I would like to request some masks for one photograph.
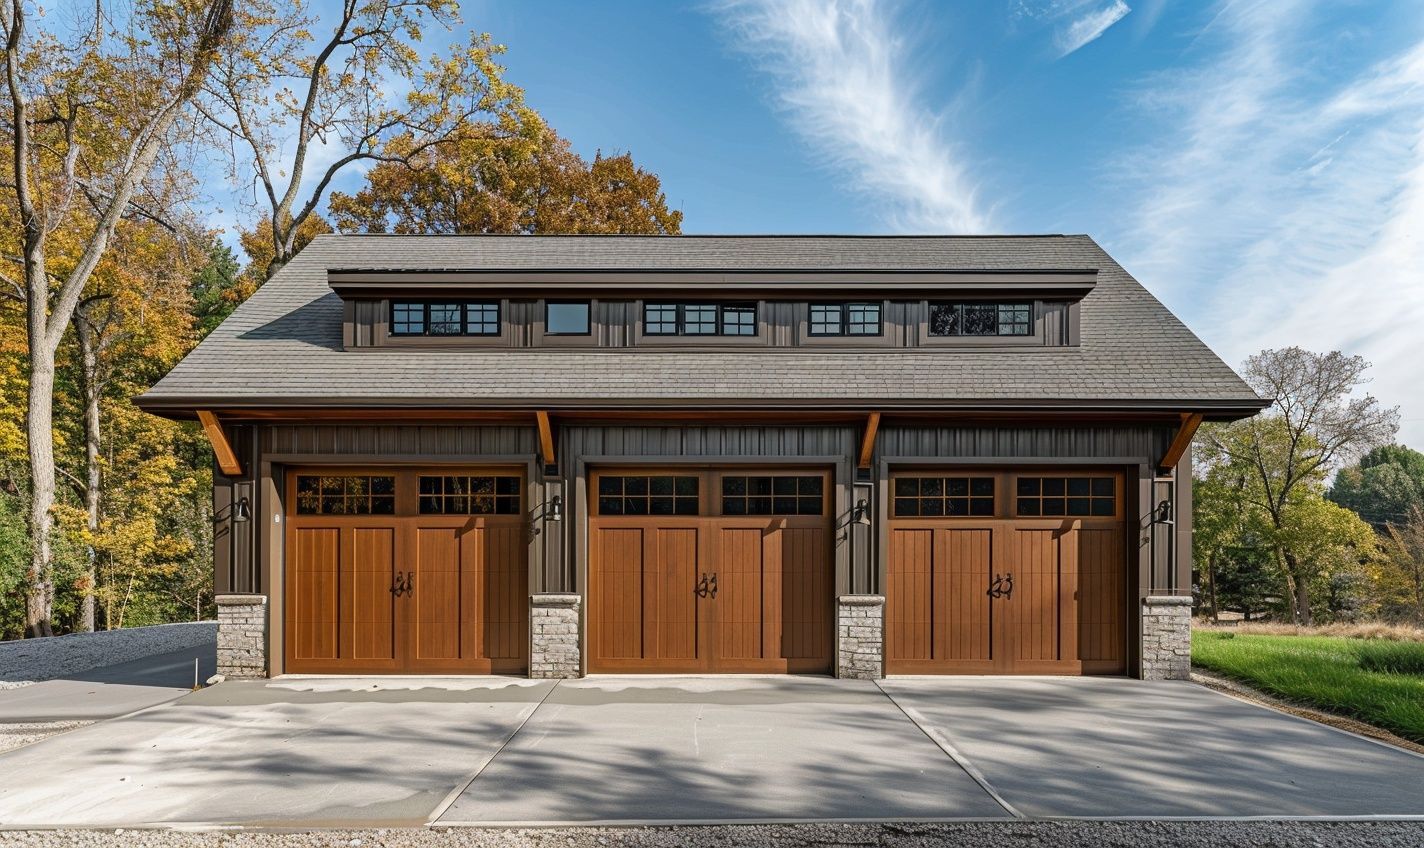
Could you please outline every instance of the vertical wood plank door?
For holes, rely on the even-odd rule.
[[[995,525],[938,526],[896,524],[890,528],[886,622],[886,661],[888,673],[949,673],[982,674],[996,672],[991,600],[987,595],[994,563],[994,540],[998,531]]]
[[[596,673],[822,673],[830,670],[833,638],[834,569],[828,513],[829,475],[819,472],[670,469],[599,469],[590,479],[588,603],[589,672]],[[780,509],[787,515],[748,514]]]
[[[887,526],[886,669],[891,674],[1120,674],[1126,671],[1127,563],[1122,476],[1109,471],[945,471],[900,472],[892,476],[892,514]]]
[[[460,468],[414,469],[317,468],[293,470],[287,484],[285,671],[296,673],[418,673],[451,674],[522,673],[527,667],[528,601],[528,544],[522,476],[517,471]]]
[[[697,520],[671,520],[653,523],[639,519],[609,518],[590,522],[588,664],[590,673],[706,671],[708,653],[702,649],[704,621],[696,593],[701,571],[705,566],[706,531]]]

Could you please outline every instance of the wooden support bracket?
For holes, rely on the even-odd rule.
[[[870,469],[881,413],[877,411],[869,413],[862,440],[858,463],[858,469]]]
[[[1203,419],[1203,415],[1199,413],[1182,413],[1181,422],[1168,449],[1158,464],[1159,471],[1166,471],[1175,467],[1181,459],[1190,445]]]
[[[540,410],[535,412],[537,422],[542,458],[544,466],[556,466],[555,449],[551,424],[547,411]]]
[[[216,415],[209,410],[197,410],[197,416],[210,442],[219,467],[224,474],[230,477],[242,477],[242,468],[236,456]]]

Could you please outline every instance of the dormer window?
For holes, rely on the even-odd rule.
[[[684,304],[648,302],[644,304],[644,326],[643,331],[645,335],[724,336],[754,336],[758,333],[756,304]]]
[[[501,333],[499,302],[451,301],[391,301],[390,333],[395,336],[496,336]]]
[[[1032,305],[1025,303],[931,303],[929,310],[929,335],[934,336],[1027,336],[1033,332]]]
[[[811,336],[879,336],[882,331],[881,303],[844,303],[842,304],[810,304],[808,331]]]

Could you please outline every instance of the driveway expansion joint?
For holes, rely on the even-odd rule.
[[[908,708],[895,699],[893,695],[884,689],[879,680],[874,680],[875,686],[901,713],[950,758],[998,804],[1015,819],[1025,819],[1025,815],[1004,798],[983,773],[956,748],[944,734],[928,726],[928,720],[912,708]]]

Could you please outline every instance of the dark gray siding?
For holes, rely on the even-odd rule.
[[[537,449],[537,435],[531,426],[392,425],[271,425],[263,429],[262,450],[264,455],[334,455],[435,458],[448,456],[471,457],[475,456],[508,457],[533,454]]]
[[[883,427],[878,435],[875,457],[877,462],[892,457],[995,458],[1098,458],[1155,460],[1163,455],[1170,444],[1174,430],[1170,425],[1087,425],[1071,427],[1031,427],[1006,425],[970,425],[954,427]]]

